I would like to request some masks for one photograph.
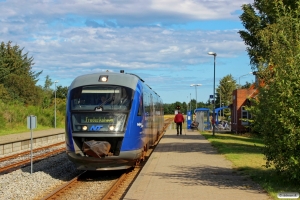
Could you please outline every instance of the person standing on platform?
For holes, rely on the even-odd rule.
[[[184,118],[182,114],[181,115],[181,111],[178,111],[178,114],[175,115],[174,122],[176,123],[177,135],[178,136],[180,132],[180,135],[182,135],[182,125],[184,122]]]
[[[212,128],[212,130],[215,126],[215,120],[213,116],[211,120]]]

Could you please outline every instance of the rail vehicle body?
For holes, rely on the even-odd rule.
[[[66,142],[66,152],[68,157],[76,166],[80,170],[116,170],[129,168],[142,159],[146,151],[156,142],[163,127],[164,120],[163,115],[163,104],[162,100],[142,79],[135,75],[122,72],[120,73],[107,72],[84,75],[75,78],[69,87],[66,106],[65,136]],[[124,96],[128,97],[124,105]],[[105,101],[98,101],[104,97]]]

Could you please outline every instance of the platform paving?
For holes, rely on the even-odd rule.
[[[51,128],[53,129],[41,130],[37,130],[39,131],[34,130],[26,132],[13,134],[4,135],[0,136],[0,157],[10,154],[30,150],[33,146],[33,148],[37,148],[48,145],[60,142],[63,142],[65,139],[65,130],[60,128]],[[32,141],[31,139],[32,136]]]
[[[33,129],[31,133],[31,131],[32,130],[28,130],[28,132],[19,133],[13,134],[4,135],[0,136],[0,144],[3,144],[18,141],[27,140],[31,138],[31,134],[33,138],[37,138],[54,135],[57,134],[63,134],[65,133],[65,129],[61,128],[50,128],[52,129],[41,130],[37,130]]]
[[[177,137],[175,129],[168,129],[153,152],[139,175],[132,185],[123,200],[180,200],[186,199],[225,200],[262,200],[271,199],[266,192],[263,191],[259,185],[255,183],[248,177],[242,175],[232,169],[232,163],[226,159],[223,155],[218,154],[215,148],[197,131],[192,132],[184,131],[183,135]]]

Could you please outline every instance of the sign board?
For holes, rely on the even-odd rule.
[[[37,128],[37,117],[33,115],[31,115],[27,117],[27,128],[29,129],[33,129]]]
[[[212,95],[210,95],[210,99],[213,99],[215,97]]]

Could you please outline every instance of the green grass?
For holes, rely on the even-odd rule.
[[[211,133],[205,132],[200,133],[210,141],[213,146],[217,148],[218,152],[225,155],[225,157],[233,163],[233,168],[243,174],[247,175],[251,177],[253,181],[257,182],[262,188],[268,192],[273,199],[278,199],[276,195],[280,192],[296,192],[300,193],[300,183],[286,181],[282,175],[277,174],[273,168],[264,168],[265,163],[264,156],[262,152],[264,145],[262,139],[257,137],[246,136],[242,136],[231,134],[217,134],[213,137]]]
[[[27,126],[21,125],[19,126],[13,127],[8,129],[2,130],[0,132],[0,136],[8,135],[13,134],[26,132],[30,132],[30,129],[27,128]],[[55,127],[50,127],[38,125],[37,128],[33,129],[33,131],[44,130],[50,129]],[[56,127],[59,128],[65,128],[63,127]]]

